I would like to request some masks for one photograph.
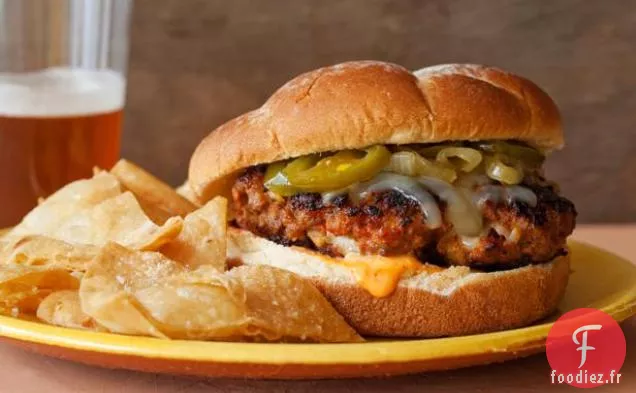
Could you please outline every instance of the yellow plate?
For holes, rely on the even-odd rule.
[[[461,337],[419,340],[380,340],[357,344],[283,344],[231,343],[172,341],[74,330],[0,316],[0,339],[10,342],[43,354],[106,367],[121,368],[156,372],[218,377],[291,378],[336,378],[381,375],[392,375],[462,367],[501,361],[543,351],[545,339],[555,317],[529,327],[501,332]],[[601,249],[571,241],[573,273],[564,298],[560,305],[560,312],[582,307],[594,307],[603,310],[620,322],[636,313],[636,266],[625,260]]]

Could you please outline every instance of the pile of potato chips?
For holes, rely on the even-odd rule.
[[[15,227],[0,236],[0,314],[41,321],[58,326],[115,333],[177,339],[275,341],[352,342],[362,340],[312,284],[289,272],[266,266],[243,266],[228,270],[226,263],[226,241],[227,201],[219,197],[199,207],[183,197],[167,185],[133,164],[122,159],[110,172],[96,171],[93,178],[71,183],[43,201]]]

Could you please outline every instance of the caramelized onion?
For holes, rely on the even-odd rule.
[[[417,180],[446,203],[446,215],[455,230],[459,235],[466,236],[476,236],[481,232],[483,224],[482,215],[481,213],[462,189],[455,188],[450,184],[436,178],[428,177],[421,177]]]
[[[373,192],[392,190],[396,191],[408,198],[417,202],[420,206],[428,227],[434,229],[440,227],[442,223],[441,213],[436,201],[430,193],[423,189],[417,181],[407,176],[390,173],[381,173],[371,180],[360,184],[352,190],[352,200],[358,200]]]
[[[465,188],[472,190],[476,186],[481,186],[486,185],[492,183],[492,180],[487,176],[483,174],[476,174],[472,173],[470,174],[465,174],[459,177],[454,184],[455,186]]]
[[[540,167],[545,159],[545,155],[536,149],[523,144],[500,141],[492,141],[490,142],[482,142],[477,145],[480,149],[486,152],[502,154],[506,156],[515,158],[521,161],[524,165],[532,167]]]
[[[464,172],[470,172],[476,168],[482,161],[482,154],[476,149],[464,147],[449,147],[441,149],[437,154],[436,160],[441,163],[447,165],[451,165],[450,158],[460,159],[462,161],[458,166],[459,169]]]
[[[417,153],[412,151],[402,151],[392,154],[389,165],[384,169],[390,172],[394,172],[401,175],[410,176],[430,176],[442,179],[451,183],[456,179],[457,175],[454,169],[449,167],[437,164],[423,157]]]
[[[512,185],[520,183],[523,178],[523,173],[522,169],[519,165],[511,166],[503,162],[503,157],[496,155],[493,157],[488,157],[486,160],[486,174],[492,179],[508,185]]]

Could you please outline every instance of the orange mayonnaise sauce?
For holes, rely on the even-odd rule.
[[[367,256],[354,254],[350,254],[343,258],[323,258],[324,262],[339,264],[347,267],[353,270],[360,286],[364,288],[372,295],[376,297],[386,297],[393,293],[401,279],[411,277],[419,273],[426,271],[433,273],[444,269],[437,266],[428,264],[424,264],[412,255],[408,255],[387,257],[377,255]]]

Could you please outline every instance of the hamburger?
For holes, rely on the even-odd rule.
[[[559,194],[559,187],[544,176],[543,165],[546,155],[562,147],[564,142],[559,110],[549,96],[532,82],[499,69],[472,64],[451,64],[425,68],[412,72],[398,65],[363,60],[322,68],[298,76],[281,87],[259,108],[223,124],[202,141],[191,158],[188,183],[199,203],[218,195],[227,195],[231,207],[228,258],[233,264],[265,264],[282,268],[312,280],[339,312],[361,334],[375,336],[432,337],[473,334],[525,326],[553,313],[564,293],[570,271],[566,239],[575,227],[576,211],[573,203]]]

